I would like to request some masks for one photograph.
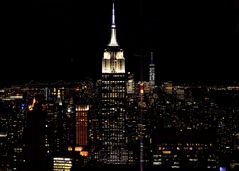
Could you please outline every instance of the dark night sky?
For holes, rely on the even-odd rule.
[[[145,76],[144,80],[147,80],[147,69],[150,51],[154,52],[155,59],[157,70],[157,79],[170,80],[238,80],[239,69],[237,59],[239,56],[238,45],[239,31],[239,2],[236,0],[228,0],[224,2],[213,0],[214,1],[202,0],[186,1],[172,0],[168,1],[138,0],[116,0],[116,13],[117,33],[118,41],[125,54],[127,71],[133,72],[138,80],[142,69]],[[7,82],[15,82],[35,79],[38,80],[51,80],[64,79],[71,80],[75,79],[80,80],[88,76],[99,79],[101,70],[101,60],[103,56],[103,51],[109,41],[111,18],[111,9],[112,5],[111,0],[74,1],[72,0],[33,0],[30,5],[30,9],[23,10],[23,4],[18,4],[7,12],[3,18],[2,25],[3,29],[2,34],[2,40],[3,44],[2,57],[1,77],[2,83]],[[15,68],[13,72],[9,73],[3,67]]]

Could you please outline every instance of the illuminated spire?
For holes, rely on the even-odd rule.
[[[149,82],[152,87],[151,87],[152,89],[155,85],[155,66],[153,58],[153,52],[151,52],[151,60],[149,66]]]
[[[109,42],[108,46],[119,46],[117,42],[116,35],[116,29],[115,18],[115,14],[114,3],[113,1],[112,10],[112,18],[111,31],[111,35],[110,44]]]

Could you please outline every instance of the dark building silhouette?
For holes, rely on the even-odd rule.
[[[8,122],[6,122],[9,118],[10,117],[8,116],[13,114],[13,111],[9,108],[4,103],[0,102],[0,150],[1,148],[0,155],[0,170],[5,170],[7,169],[7,165],[11,163],[9,163],[8,154],[8,149],[11,147],[8,144]]]
[[[25,138],[24,136],[25,142],[25,150],[24,148],[25,154],[25,165],[24,170],[29,171],[37,171],[50,170],[50,164],[51,162],[47,156],[47,151],[45,146],[46,142],[46,133],[45,129],[46,121],[46,115],[47,115],[46,111],[44,111],[42,107],[43,98],[44,97],[39,95],[35,97],[35,103],[33,103],[32,109],[29,110],[27,114],[27,125],[25,131]]]

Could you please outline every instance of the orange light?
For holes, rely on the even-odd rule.
[[[75,151],[77,151],[81,152],[83,149],[83,147],[79,146],[77,147],[75,147]]]
[[[144,92],[144,87],[142,82],[140,85],[140,94],[143,94]]]
[[[34,105],[36,102],[36,100],[34,96],[31,106],[30,104],[28,107],[30,111],[32,111],[34,107]]]
[[[88,151],[80,151],[80,155],[86,157],[88,156]]]
[[[171,154],[171,151],[163,151],[163,154]]]
[[[72,147],[70,146],[68,146],[68,151],[72,151]]]

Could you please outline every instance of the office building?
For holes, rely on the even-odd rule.
[[[111,36],[110,41],[107,47],[104,51],[104,55],[102,61],[102,66],[101,89],[101,108],[99,114],[100,121],[101,127],[100,126],[101,134],[100,132],[101,147],[98,153],[98,161],[104,164],[128,164],[132,162],[132,153],[128,149],[128,140],[126,132],[126,122],[127,118],[126,111],[126,83],[125,62],[124,53],[117,42],[116,33],[115,12],[114,3],[112,9],[112,13]]]

